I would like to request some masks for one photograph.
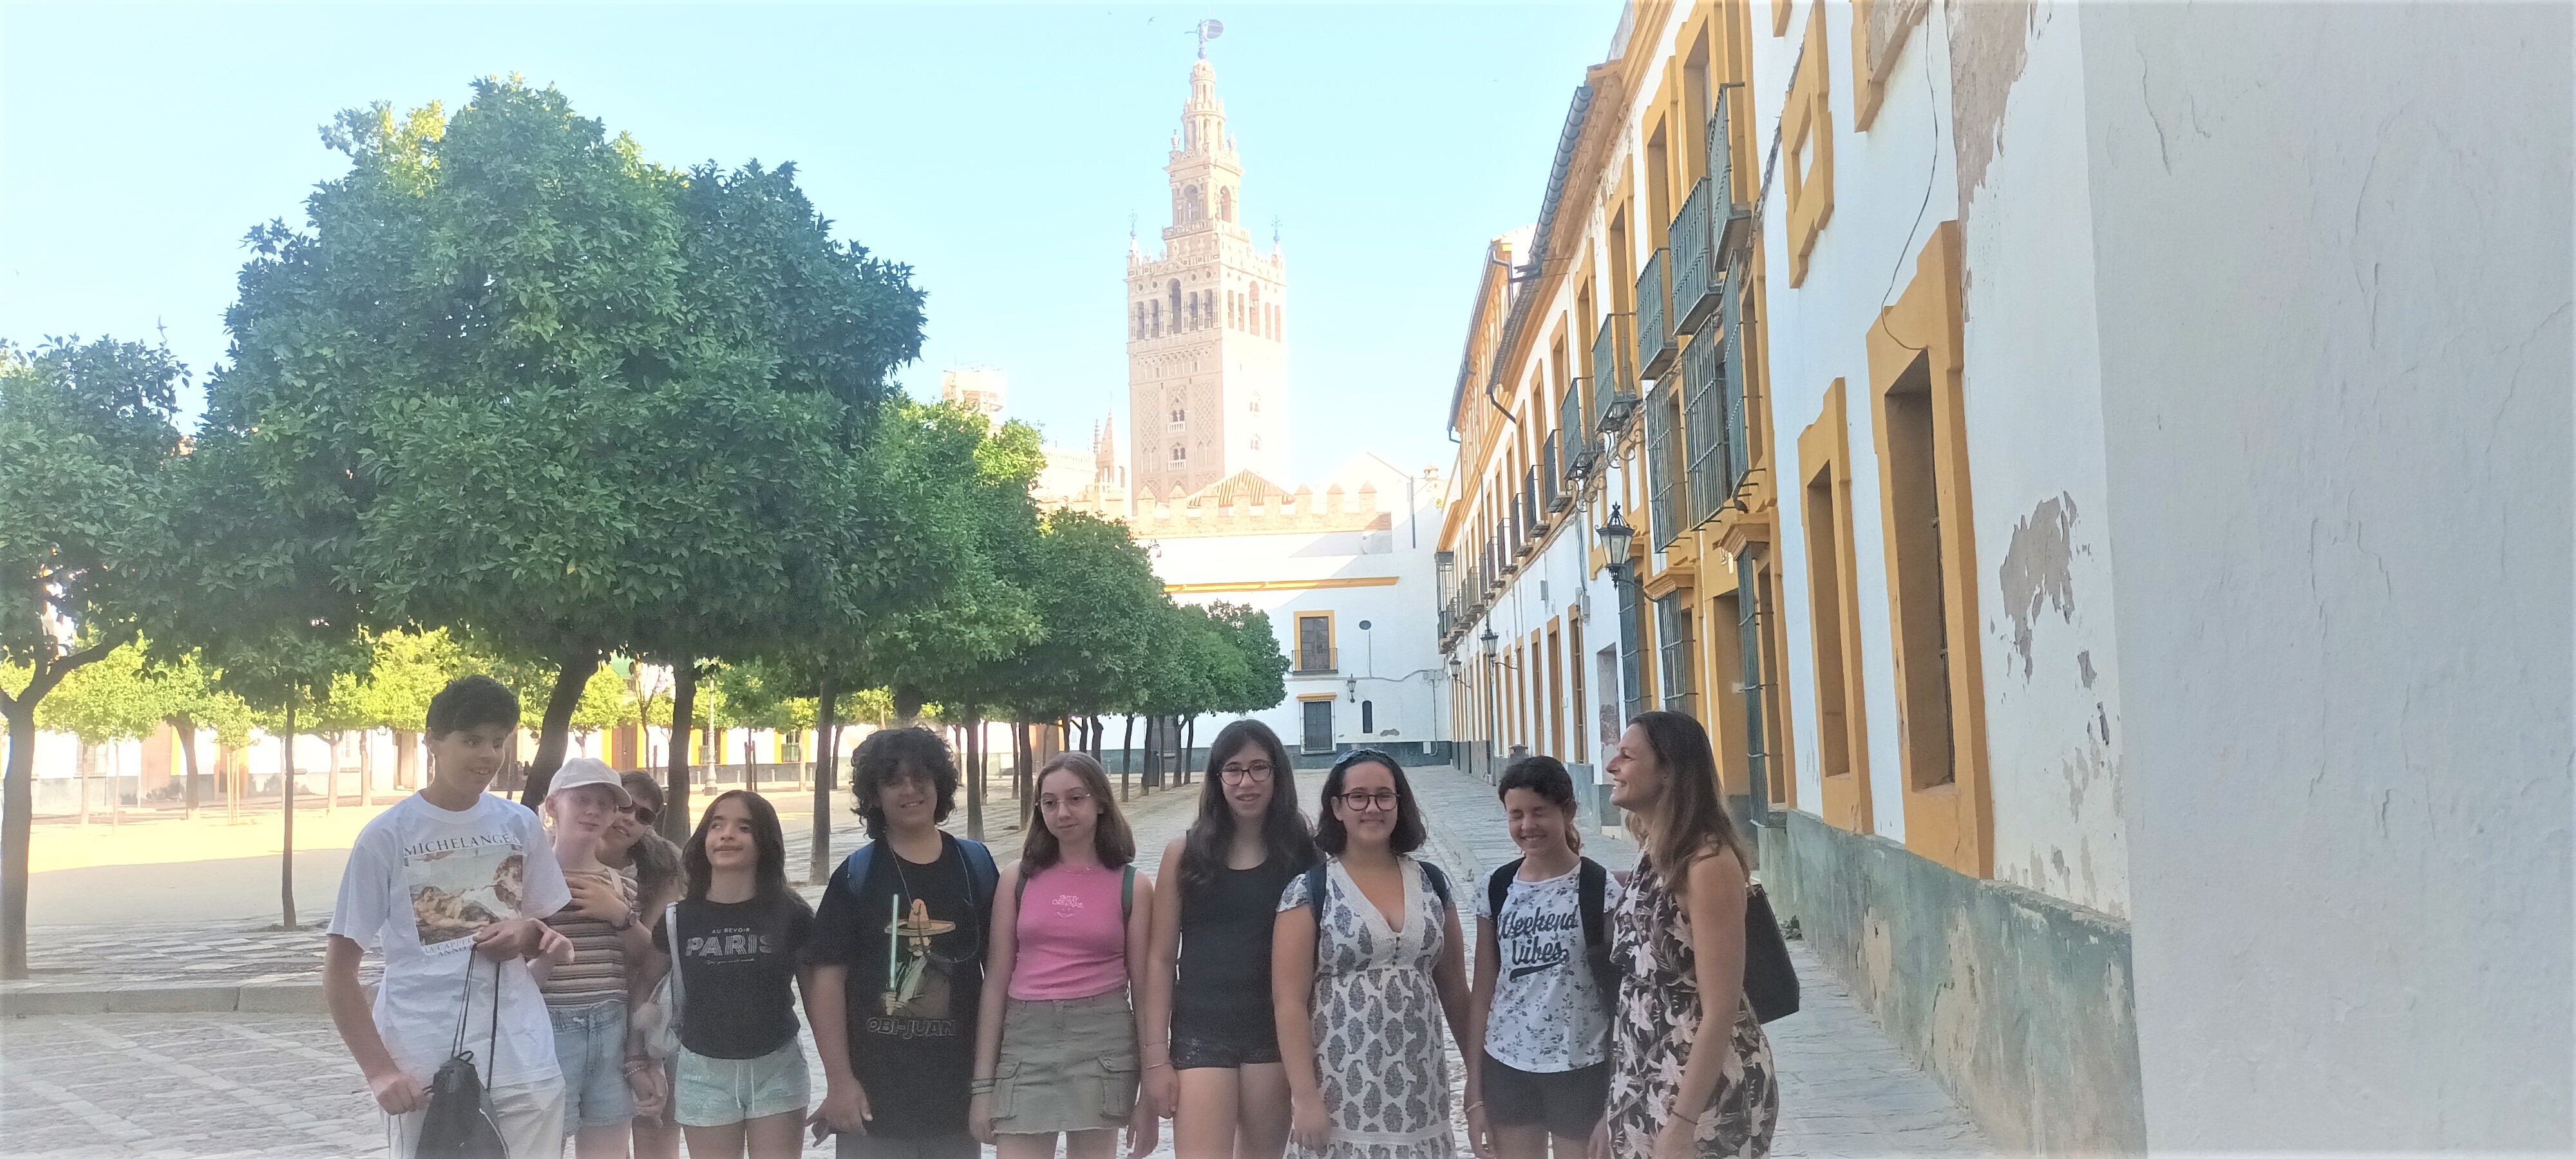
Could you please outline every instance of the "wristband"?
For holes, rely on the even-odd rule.
[[[993,1093],[995,1088],[995,1080],[988,1078],[971,1080],[969,1084],[970,1095],[987,1094]]]

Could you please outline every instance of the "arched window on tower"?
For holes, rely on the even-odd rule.
[[[1218,216],[1220,220],[1230,222],[1234,221],[1234,204],[1232,191],[1228,188],[1220,188],[1218,194]]]
[[[1271,308],[1270,321],[1270,336],[1274,341],[1282,339],[1282,331],[1284,327],[1284,317],[1281,307],[1274,304]]]
[[[1162,333],[1162,321],[1160,303],[1157,301],[1150,304],[1149,317],[1150,336],[1159,337]]]
[[[1140,339],[1145,336],[1145,318],[1146,310],[1145,303],[1139,301],[1134,304],[1134,314],[1131,337]]]
[[[1187,221],[1199,221],[1203,215],[1201,189],[1194,185],[1185,189],[1183,198]]]
[[[1173,278],[1168,284],[1168,295],[1174,332],[1179,332],[1182,316],[1183,299],[1179,281]]]
[[[1169,463],[1174,466],[1181,466],[1186,464],[1187,458],[1187,453],[1184,446],[1176,443],[1171,446],[1169,452]]]
[[[1250,288],[1250,314],[1251,328],[1257,336],[1264,332],[1263,315],[1258,282]]]

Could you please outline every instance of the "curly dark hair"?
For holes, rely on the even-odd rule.
[[[477,673],[456,677],[433,696],[425,714],[426,733],[434,739],[463,729],[495,724],[516,728],[521,718],[521,706],[516,694],[491,676]]]
[[[920,776],[931,781],[935,800],[935,820],[944,821],[952,814],[961,778],[949,747],[939,735],[926,728],[914,727],[879,729],[861,742],[851,755],[850,786],[854,812],[862,818],[870,840],[880,840],[884,837],[885,819],[877,798],[882,787],[896,780]]]

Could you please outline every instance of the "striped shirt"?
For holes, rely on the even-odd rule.
[[[539,986],[549,1008],[572,1009],[628,998],[629,965],[621,933],[610,923],[579,915],[567,908],[543,920],[573,944],[574,961],[554,967]],[[631,912],[636,902],[635,884],[621,873],[592,873],[593,878],[614,883]]]

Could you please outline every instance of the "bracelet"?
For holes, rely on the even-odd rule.
[[[971,1080],[969,1084],[970,1095],[989,1094],[994,1093],[996,1080],[989,1078]]]
[[[1485,1102],[1482,1099],[1468,1103],[1463,1109],[1464,1112],[1471,1113],[1485,1106]]]
[[[613,931],[622,933],[630,929],[636,924],[637,918],[636,912],[630,908],[619,923],[612,926]]]
[[[1171,1069],[1171,1064],[1167,1061],[1148,1064],[1143,1068],[1147,1070],[1160,1069]]]

